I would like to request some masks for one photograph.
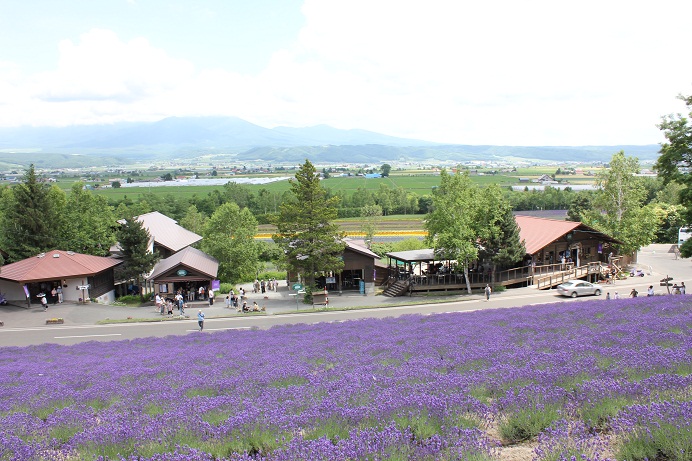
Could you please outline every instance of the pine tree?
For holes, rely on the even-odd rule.
[[[57,242],[60,229],[60,220],[65,202],[65,194],[60,190],[40,181],[32,164],[26,172],[21,183],[3,192],[2,197],[2,203],[3,213],[0,222],[0,236],[3,250],[8,254],[8,262],[15,262],[54,249]]]
[[[143,276],[151,272],[156,263],[159,259],[159,255],[154,253],[149,252],[149,244],[151,237],[147,229],[143,227],[142,223],[133,218],[127,218],[117,232],[117,237],[122,252],[123,260],[123,264],[120,269],[122,277],[126,280],[135,280],[137,286],[141,286],[141,280]],[[140,289],[140,295],[144,300],[144,293]]]
[[[281,204],[279,215],[275,220],[278,232],[272,238],[284,251],[288,268],[300,274],[306,282],[308,287],[314,287],[315,272],[331,271],[338,272],[343,268],[342,254],[346,244],[343,241],[344,235],[332,221],[337,218],[338,197],[330,197],[327,191],[321,186],[319,177],[310,161],[306,160],[293,179],[290,180],[292,197]]]
[[[493,231],[483,243],[484,249],[481,254],[490,258],[493,264],[493,274],[496,267],[516,267],[526,254],[525,242],[520,237],[520,231],[508,202],[495,202],[492,206],[496,207],[501,211],[496,216],[496,220],[492,227]]]

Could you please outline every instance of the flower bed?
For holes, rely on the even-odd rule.
[[[64,323],[64,319],[62,318],[49,318],[51,319],[46,319],[46,324],[62,324]]]
[[[48,344],[37,347],[0,349],[0,441],[0,459],[56,459],[223,460],[423,460],[500,459],[505,447],[530,442],[536,459],[650,459],[689,460],[692,383],[692,311],[684,296],[585,301],[473,312],[274,327],[268,330],[231,331],[112,342],[85,343],[69,347]]]

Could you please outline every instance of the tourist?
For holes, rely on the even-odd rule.
[[[484,290],[486,298],[486,301],[489,301],[490,296],[492,291],[491,286],[490,288],[489,284],[486,284],[486,286]]]
[[[198,313],[197,320],[198,318],[199,331],[203,331],[203,327],[205,318],[204,312],[203,314],[202,310],[199,310]]]
[[[161,313],[159,314],[163,315],[164,311],[162,304],[162,299],[160,295],[160,293],[157,293],[155,297],[155,304],[156,312]]]

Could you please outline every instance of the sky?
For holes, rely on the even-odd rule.
[[[537,146],[656,144],[665,140],[657,125],[665,114],[685,113],[685,105],[676,96],[692,94],[692,62],[690,58],[692,3],[688,0],[584,0],[571,2],[551,0],[119,0],[0,0],[0,126],[58,126],[156,120],[172,116],[232,115],[264,127],[328,125],[339,129],[363,129],[393,136],[444,143]]]

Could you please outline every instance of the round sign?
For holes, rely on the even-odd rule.
[[[186,276],[188,274],[187,270],[183,269],[181,269],[177,271],[177,275],[180,276]]]
[[[299,283],[296,283],[292,285],[293,290],[298,291],[302,289],[303,287],[303,285]]]

